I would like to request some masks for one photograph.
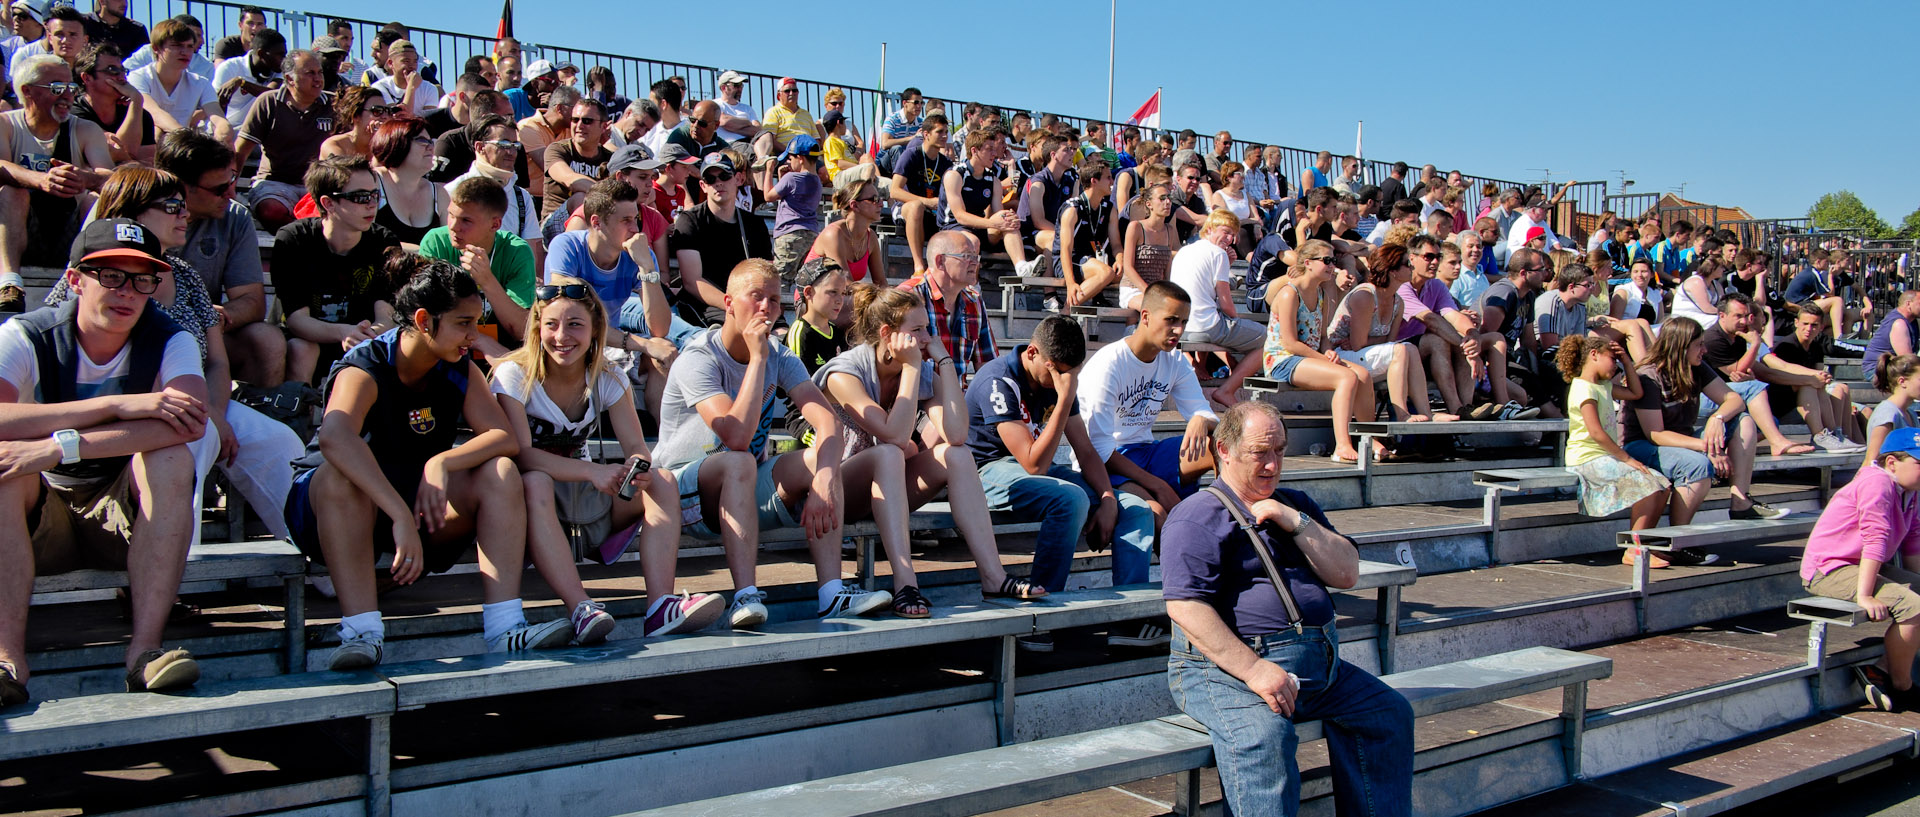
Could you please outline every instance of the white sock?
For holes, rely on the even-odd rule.
[[[843,583],[841,579],[833,579],[820,586],[817,590],[819,600],[818,609],[823,611],[827,609],[835,597],[842,591]]]
[[[482,609],[483,619],[483,631],[485,640],[491,642],[513,628],[526,623],[522,610],[522,603],[518,598],[506,601],[484,604]]]
[[[376,610],[343,618],[340,624],[340,634],[343,641],[362,634],[370,634],[383,641],[384,637],[384,626],[380,612]]]
[[[17,272],[5,272],[0,274],[0,287],[9,286],[14,286],[20,288],[24,291],[24,280],[22,275]]]
[[[736,589],[734,597],[736,601],[742,597],[751,594],[759,592],[755,584]]]

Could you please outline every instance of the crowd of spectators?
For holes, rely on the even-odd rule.
[[[1182,133],[1107,132],[977,104],[948,106],[909,87],[865,144],[835,90],[816,119],[787,77],[763,112],[745,97],[746,76],[722,72],[715,98],[694,100],[679,76],[622,97],[610,70],[524,56],[512,37],[443,74],[394,22],[353,58],[354,26],[335,20],[312,43],[290,43],[248,7],[237,33],[207,48],[199,21],[185,14],[144,26],[125,17],[125,0],[101,0],[93,13],[15,0],[0,148],[0,311],[25,312],[23,268],[64,269],[49,303],[0,329],[0,435],[16,466],[0,477],[0,537],[16,565],[136,568],[128,687],[159,690],[193,682],[193,657],[158,641],[191,538],[190,491],[218,464],[279,534],[326,567],[343,615],[333,669],[371,667],[384,656],[374,557],[391,552],[391,580],[404,586],[477,550],[484,568],[484,645],[496,652],[603,641],[617,624],[581,585],[575,562],[639,550],[649,598],[641,635],[757,625],[769,617],[755,569],[761,530],[801,528],[814,563],[819,616],[931,615],[909,551],[909,513],[943,491],[988,597],[1038,598],[1064,589],[1077,543],[1112,549],[1115,584],[1143,583],[1159,547],[1174,623],[1175,691],[1199,717],[1238,718],[1186,690],[1225,671],[1277,712],[1353,710],[1362,738],[1399,759],[1405,704],[1355,669],[1309,670],[1301,657],[1334,642],[1325,588],[1351,581],[1352,548],[1306,495],[1275,488],[1288,434],[1277,409],[1241,397],[1250,376],[1332,395],[1335,461],[1359,459],[1349,426],[1387,412],[1403,422],[1567,418],[1568,456],[1590,514],[1631,509],[1634,528],[1691,518],[1715,476],[1732,481],[1735,519],[1780,514],[1748,494],[1753,453],[1879,452],[1920,390],[1912,292],[1882,322],[1851,282],[1859,261],[1840,248],[1806,247],[1804,270],[1722,229],[1604,214],[1584,246],[1554,229],[1565,191],[1468,189],[1460,173],[1399,165],[1371,184],[1357,158],[1321,152],[1297,180],[1282,172],[1279,148]],[[1094,350],[1075,321],[1051,315],[1011,350],[998,347],[979,281],[984,265],[1058,282],[1044,308],[1121,307],[1129,335]],[[733,594],[674,593],[674,558],[682,532],[722,542]],[[1820,364],[1857,326],[1887,402],[1866,417]],[[841,581],[841,527],[870,517],[892,569],[890,592]],[[0,589],[0,703],[24,699],[26,589]],[[988,511],[1016,512],[1041,524],[1029,576],[1002,569]],[[1222,576],[1255,577],[1254,536],[1289,554],[1286,610]],[[303,438],[238,395],[292,396],[313,385],[325,418]],[[530,562],[571,615],[531,625],[521,613],[519,567]],[[1229,800],[1249,814],[1273,786],[1271,773],[1236,765]],[[892,223],[907,245],[912,275],[892,282],[875,228]],[[1162,646],[1170,631],[1155,623],[1111,636],[1114,646]],[[1383,441],[1369,455],[1384,461],[1432,458],[1436,451]],[[1186,418],[1180,435],[1156,441],[1153,426],[1168,401]],[[1262,658],[1236,638],[1290,626],[1298,638],[1263,641]],[[1627,561],[1704,563],[1711,553],[1629,554]],[[590,438],[618,440],[614,463],[585,457]],[[272,234],[270,299],[256,229]],[[1810,430],[1806,442],[1785,435],[1789,416]],[[1194,496],[1210,471],[1224,490]],[[1019,646],[1051,650],[1044,633]]]

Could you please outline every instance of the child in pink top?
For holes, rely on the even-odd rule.
[[[1886,711],[1920,709],[1920,696],[1913,688],[1913,664],[1920,637],[1920,573],[1890,564],[1897,553],[1914,560],[1920,553],[1920,429],[1900,428],[1888,434],[1875,461],[1859,471],[1850,484],[1836,493],[1821,515],[1807,544],[1801,570],[1804,587],[1820,596],[1855,601],[1872,621],[1889,620],[1882,662],[1858,669],[1868,701]]]

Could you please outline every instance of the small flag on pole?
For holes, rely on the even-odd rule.
[[[505,0],[503,9],[497,31],[496,39],[513,36],[513,15],[512,0]]]
[[[1129,119],[1130,124],[1157,131],[1160,125],[1160,104],[1161,92],[1157,90]]]

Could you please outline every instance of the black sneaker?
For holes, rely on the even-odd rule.
[[[1874,708],[1889,712],[1901,711],[1903,702],[1897,699],[1891,680],[1884,671],[1870,664],[1855,667],[1855,673],[1862,686],[1862,690],[1868,704]],[[1904,696],[1911,695],[1913,690],[1909,690],[1904,693],[1898,693]]]
[[[1703,548],[1694,547],[1690,548],[1681,548],[1669,552],[1664,556],[1671,565],[1684,566],[1701,566],[1714,564],[1720,561],[1719,555],[1706,552]]]
[[[26,703],[31,698],[25,685],[18,680],[17,671],[11,663],[0,661],[0,707],[12,706]]]
[[[1730,510],[1729,517],[1734,520],[1775,520],[1790,515],[1791,511],[1784,508],[1776,508],[1754,499],[1748,508],[1736,510]]]

